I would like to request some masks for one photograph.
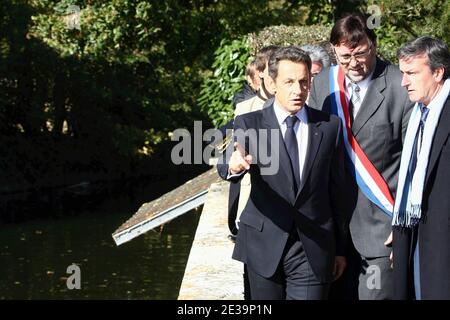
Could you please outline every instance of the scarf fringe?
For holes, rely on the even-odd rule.
[[[392,225],[397,226],[412,227],[421,221],[421,206],[427,169],[434,135],[439,122],[439,118],[450,92],[450,79],[446,79],[441,90],[428,106],[429,110],[429,114],[423,130],[423,139],[419,155],[412,155],[414,141],[420,126],[420,105],[416,103],[409,121],[402,152],[394,211]],[[412,157],[417,157],[417,164],[412,178],[408,172]]]
[[[399,211],[394,212],[393,225],[396,226],[410,228],[415,226],[420,222],[421,218],[421,206],[420,204],[416,204],[414,205],[410,205],[410,208],[409,208],[405,210]]]

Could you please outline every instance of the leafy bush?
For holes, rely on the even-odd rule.
[[[279,25],[281,26],[273,26],[265,28],[258,33],[253,33],[249,36],[250,40],[251,53],[254,54],[263,47],[269,45],[278,45],[283,46],[292,45],[315,44],[323,44],[328,42],[331,29],[330,25],[290,26],[289,26]]]
[[[427,35],[436,37],[441,39],[448,44],[450,44],[450,1],[446,0],[423,0],[405,1],[389,0],[375,1],[371,0],[366,5],[378,5],[381,11],[380,27],[375,29],[378,41],[378,51],[381,56],[395,63],[397,62],[396,53],[397,49],[407,41],[418,36]]]
[[[233,117],[233,110],[232,101],[234,94],[242,88],[243,81],[245,81],[244,75],[246,65],[250,56],[248,41],[248,37],[241,37],[243,38],[231,41],[222,40],[220,46],[215,52],[215,60],[212,66],[214,72],[207,77],[203,83],[198,102],[203,112],[207,113],[212,122],[216,126],[220,126],[230,121]]]
[[[223,39],[239,39],[242,35],[282,21],[287,24],[302,23],[306,14],[301,0],[223,0],[219,1],[201,0],[146,1],[142,0],[9,0],[0,2],[0,112],[0,144],[9,150],[0,153],[0,167],[5,174],[0,179],[0,192],[8,179],[19,187],[26,180],[35,186],[52,184],[65,184],[87,172],[93,179],[99,170],[109,177],[126,175],[137,162],[156,161],[155,157],[165,154],[170,132],[179,127],[191,128],[194,120],[207,120],[207,114],[202,112],[197,102],[206,71],[213,63],[214,53]],[[242,82],[242,62],[229,77],[237,78],[235,86]],[[73,11],[80,13],[79,27],[71,28],[71,19],[78,16]]]
[[[233,112],[232,99],[235,93],[242,89],[242,86],[245,80],[244,75],[246,65],[250,57],[254,56],[258,50],[267,45],[301,45],[309,43],[317,43],[322,45],[329,50],[331,49],[327,40],[329,35],[330,30],[330,26],[274,26],[265,28],[258,33],[253,33],[235,40],[231,41],[224,39],[215,53],[215,59],[212,66],[213,72],[206,76],[202,85],[202,89],[198,101],[202,111],[207,113],[214,126],[218,127],[230,121],[233,117]]]

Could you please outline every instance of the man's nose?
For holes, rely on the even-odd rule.
[[[297,94],[300,94],[302,89],[301,90],[301,86],[300,82],[294,82],[293,88],[293,92]]]
[[[406,74],[403,74],[401,84],[401,86],[405,87],[409,85],[410,83],[410,82]]]
[[[358,65],[359,63],[357,59],[353,56],[350,57],[349,65],[353,67]]]

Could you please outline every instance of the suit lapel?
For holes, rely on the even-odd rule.
[[[386,80],[385,76],[386,68],[386,63],[382,62],[381,60],[377,59],[375,70],[370,84],[366,94],[359,110],[354,120],[352,127],[352,131],[355,138],[361,129],[377,110],[383,101],[385,97],[381,92],[386,88]]]
[[[430,174],[432,171],[442,150],[443,145],[450,133],[450,98],[447,98],[446,104],[443,109],[440,117],[432,145],[432,148],[430,154],[429,163],[427,167],[426,179],[425,180],[425,185],[427,184]]]
[[[296,197],[298,197],[304,186],[308,178],[310,173],[322,139],[323,133],[319,128],[320,122],[316,120],[313,113],[310,108],[305,106],[308,116],[308,144],[307,151],[305,159],[305,163],[303,167],[301,182],[300,188],[298,190]]]
[[[277,130],[278,134],[278,140],[279,150],[269,150],[273,162],[277,155],[279,158],[279,167],[278,174],[271,176],[276,180],[272,187],[277,190],[280,195],[286,198],[287,197],[288,202],[294,203],[294,191],[289,187],[294,185],[294,179],[288,154],[285,146],[284,141],[274,110],[273,103],[271,106],[263,109],[263,129],[267,129],[269,133],[267,136],[268,140],[266,145],[272,148],[271,143],[271,129]]]

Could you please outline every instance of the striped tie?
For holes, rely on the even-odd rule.
[[[360,91],[360,87],[355,83],[351,82],[352,92],[351,96],[350,98],[351,102],[349,105],[349,110],[350,122],[352,125],[355,115],[355,110],[359,110],[359,107],[361,102]]]
[[[422,143],[423,133],[425,125],[429,110],[427,107],[422,104],[420,104],[421,118],[419,124],[418,130],[413,144],[413,148],[412,150],[411,157],[408,169],[408,173],[410,174],[411,181],[414,174],[416,168],[418,157],[418,155],[420,151]]]

